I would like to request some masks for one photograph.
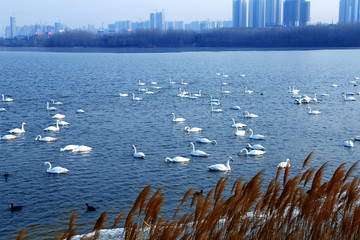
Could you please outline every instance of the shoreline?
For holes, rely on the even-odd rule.
[[[307,47],[301,48],[297,47],[291,48],[292,47],[276,48],[246,48],[208,47],[194,47],[172,48],[88,48],[78,47],[66,48],[54,47],[56,48],[48,47],[0,47],[0,52],[51,52],[74,53],[171,53],[194,52],[220,52],[243,51],[299,51],[334,50],[356,50],[360,49],[360,48],[356,47]]]

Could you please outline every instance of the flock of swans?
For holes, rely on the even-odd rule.
[[[59,113],[52,116],[52,119],[56,119],[56,125],[47,127],[43,129],[46,132],[60,132],[60,126],[66,126],[71,124],[65,121],[64,122],[65,115]],[[25,127],[28,123],[23,122],[20,128],[15,128],[8,131],[9,134],[4,135],[0,137],[1,140],[17,140],[18,135],[25,134]],[[84,145],[68,145],[60,149],[60,151],[70,151],[74,153],[79,152],[84,153],[88,152],[92,150],[92,148]],[[55,167],[52,167],[51,163],[46,160],[42,166],[48,165],[47,173],[56,173],[54,174],[68,173],[68,169],[59,166]],[[43,137],[40,134],[35,137],[35,142],[54,142],[58,139],[50,136]],[[57,108],[55,106],[51,106],[48,100],[46,106],[46,111],[51,112],[57,111]],[[11,98],[5,98],[4,94],[2,94],[2,99],[4,103],[9,103],[15,101]],[[64,104],[61,102],[56,102],[53,100],[51,100],[53,105],[57,105],[59,106]],[[85,113],[85,111],[81,109],[77,109],[75,113]],[[6,108],[1,108],[4,110],[1,112],[6,112]],[[16,103],[11,103],[14,104]]]

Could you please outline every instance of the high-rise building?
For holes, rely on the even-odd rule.
[[[151,29],[155,29],[156,26],[155,13],[150,13],[150,27]]]
[[[10,19],[10,37],[13,38],[17,36],[16,25],[16,18],[11,16]]]
[[[310,1],[306,0],[301,0],[300,7],[300,16],[299,23],[301,26],[305,25],[309,25],[310,21]]]
[[[233,27],[247,27],[248,13],[248,7],[247,0],[233,0]]]
[[[282,25],[283,21],[283,0],[266,0],[265,19],[265,26],[268,27],[272,27]]]
[[[284,12],[283,23],[285,26],[292,27],[299,26],[300,12],[300,0],[285,0],[284,5]]]
[[[339,5],[339,23],[353,23],[360,22],[360,1],[358,0],[340,0]]]
[[[158,29],[162,31],[165,31],[165,16],[163,11],[159,11],[157,12],[156,13],[156,20],[155,18],[156,25],[156,29]]]
[[[249,2],[248,27],[257,28],[261,28],[265,27],[265,0],[250,0]]]

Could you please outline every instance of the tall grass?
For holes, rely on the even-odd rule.
[[[324,163],[318,170],[311,168],[306,168],[313,154],[312,152],[304,161],[302,171],[290,178],[290,168],[283,170],[278,170],[266,188],[263,188],[262,170],[246,183],[240,178],[235,181],[231,188],[230,196],[225,197],[223,194],[227,184],[228,178],[221,178],[214,189],[210,189],[207,194],[192,194],[195,189],[191,188],[185,193],[174,214],[172,219],[166,219],[161,213],[164,196],[160,187],[151,197],[151,186],[146,186],[138,196],[133,206],[126,217],[123,227],[123,239],[259,239],[360,239],[360,190],[359,186],[360,178],[353,174],[358,163],[354,163],[346,172],[344,163],[339,166],[328,181],[323,181],[322,177],[328,163]],[[68,231],[60,235],[70,240],[76,231],[73,224],[77,214],[75,211],[71,218]],[[106,210],[100,217],[95,226],[96,234],[90,239],[96,239],[99,235],[98,230],[105,227],[106,215]],[[181,216],[178,215],[183,204],[189,204],[190,210]],[[121,214],[115,221],[113,228],[117,226],[125,214]],[[283,173],[283,179],[279,178]]]

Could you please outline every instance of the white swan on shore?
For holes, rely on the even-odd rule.
[[[229,156],[228,161],[227,159],[227,163],[226,165],[222,164],[217,164],[209,166],[208,167],[209,171],[231,171],[230,162],[231,161],[233,161],[232,157]]]

